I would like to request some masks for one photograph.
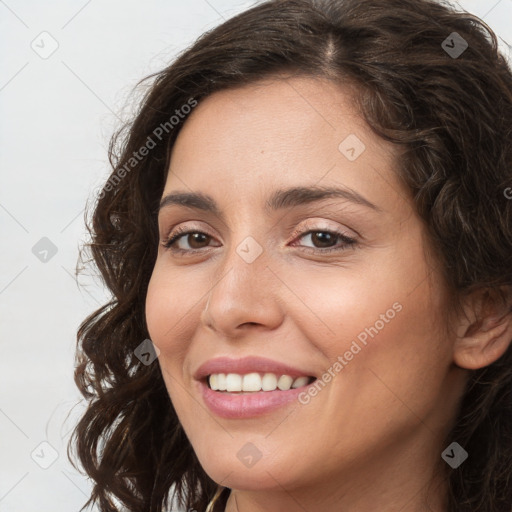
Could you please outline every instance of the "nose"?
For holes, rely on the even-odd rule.
[[[219,260],[219,266],[215,268],[216,274],[221,276],[213,285],[205,302],[205,307],[201,314],[201,322],[207,329],[211,329],[219,336],[229,338],[237,338],[244,334],[244,331],[251,330],[258,326],[266,330],[276,329],[282,322],[284,313],[283,308],[284,303],[280,295],[283,289],[283,285],[269,265],[269,260],[265,250],[253,261],[241,252],[239,246],[231,248],[225,259]]]

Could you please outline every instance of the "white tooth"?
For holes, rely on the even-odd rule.
[[[211,376],[210,374],[209,380],[210,388],[213,390],[218,390],[218,378],[216,374],[212,374]]]
[[[294,379],[288,375],[281,375],[278,380],[276,374],[270,373],[265,373],[262,378],[258,372],[254,372],[244,375],[232,373],[228,374],[221,373],[219,374],[213,374],[209,376],[209,384],[212,390],[232,392],[245,392],[272,391],[278,389],[284,391],[305,386],[309,383],[309,377],[304,376]]]
[[[243,376],[243,380],[242,389],[245,392],[256,392],[261,390],[261,378],[259,373],[251,373]]]
[[[307,377],[299,377],[293,381],[292,388],[295,388],[293,389],[307,385],[309,381],[309,378]]]
[[[262,379],[262,390],[265,391],[273,391],[276,389],[277,385],[277,378],[275,374],[271,373],[265,373]]]
[[[277,387],[281,390],[289,390],[291,387],[293,380],[291,376],[285,375],[281,375],[277,383]]]
[[[226,375],[226,389],[229,393],[230,392],[242,391],[242,376],[238,374],[235,374],[231,373]]]
[[[221,374],[217,374],[217,382],[218,390],[221,391],[226,391],[226,374],[222,373]]]

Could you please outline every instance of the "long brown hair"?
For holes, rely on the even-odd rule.
[[[96,502],[101,511],[163,512],[169,505],[171,488],[181,507],[203,512],[218,487],[202,469],[173,409],[158,363],[146,364],[134,352],[148,336],[145,319],[145,302],[147,287],[157,255],[158,237],[156,212],[166,179],[171,148],[192,107],[216,91],[240,86],[283,73],[299,76],[325,77],[354,87],[361,113],[376,134],[401,148],[398,176],[406,184],[427,227],[431,247],[439,257],[446,282],[458,298],[475,289],[506,290],[512,283],[512,73],[498,48],[496,35],[479,19],[433,0],[266,0],[201,36],[166,69],[147,78],[152,82],[133,121],[113,135],[109,151],[113,172],[94,205],[91,220],[85,219],[92,240],[86,247],[112,296],[111,301],[86,318],[79,328],[75,381],[89,406],[75,429],[69,445],[95,486],[85,507]],[[449,512],[503,512],[512,510],[512,348],[491,366],[472,372],[454,428],[445,445],[456,440],[470,455],[467,461],[449,472]],[[224,492],[216,510],[224,510],[227,496]]]

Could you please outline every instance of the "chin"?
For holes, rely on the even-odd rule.
[[[216,465],[213,468],[203,467],[209,476],[216,482],[223,486],[239,490],[250,491],[261,491],[266,490],[281,489],[281,486],[288,487],[288,483],[284,480],[282,472],[267,466],[263,466],[257,470],[256,468],[246,469],[248,468],[241,468],[235,464],[227,464],[222,466]]]
[[[206,451],[196,451],[200,464],[211,479],[223,486],[244,490],[252,491],[276,489],[282,486],[288,486],[290,478],[290,467],[294,462],[278,461],[270,459],[265,460],[265,455],[256,461],[249,461],[243,462],[244,452],[237,447],[221,449],[213,446]],[[237,454],[240,454],[241,462]]]

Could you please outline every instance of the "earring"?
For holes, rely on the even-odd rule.
[[[205,511],[206,512],[213,512],[214,508],[213,508],[215,504],[225,488],[219,485],[215,494],[211,501],[209,503]]]

